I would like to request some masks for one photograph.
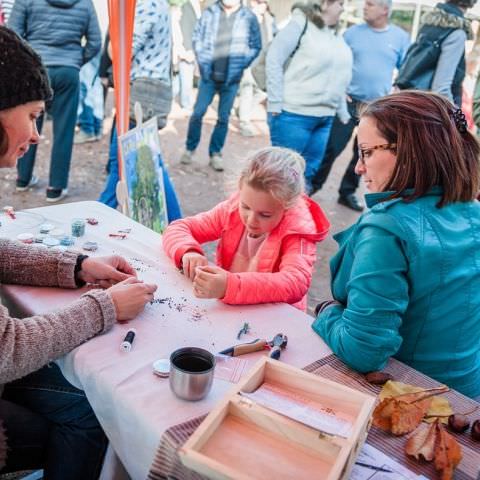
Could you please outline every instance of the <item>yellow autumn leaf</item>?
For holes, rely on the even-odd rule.
[[[439,395],[432,397],[432,401],[426,415],[431,418],[426,418],[425,421],[430,423],[436,420],[436,416],[440,416],[440,421],[446,424],[448,421],[448,416],[454,413],[448,400],[442,396]],[[388,380],[384,385],[379,395],[380,400],[408,393],[413,393],[425,390],[424,388],[418,387],[400,382]]]

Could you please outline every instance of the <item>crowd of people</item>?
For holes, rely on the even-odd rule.
[[[312,195],[322,186],[335,159],[355,134],[353,155],[340,186],[339,203],[358,211],[365,209],[355,195],[359,177],[364,179],[367,209],[350,228],[333,236],[340,248],[331,260],[331,294],[317,306],[312,328],[342,361],[359,372],[382,370],[391,356],[472,398],[480,399],[480,342],[476,333],[480,309],[480,202],[480,147],[461,108],[461,86],[465,71],[465,41],[472,33],[465,13],[472,0],[451,0],[428,13],[412,46],[406,33],[390,23],[391,0],[365,0],[364,21],[340,34],[338,27],[344,0],[311,1],[294,5],[288,23],[275,26],[266,1],[252,0],[252,10],[239,0],[217,0],[202,9],[199,1],[177,2],[170,7],[165,0],[139,0],[136,7],[131,74],[132,97],[143,105],[146,117],[158,117],[160,127],[164,127],[174,93],[190,118],[182,163],[192,163],[200,139],[202,120],[215,95],[219,96],[218,117],[209,145],[210,166],[220,172],[224,167],[222,151],[227,136],[229,117],[238,91],[246,104],[254,105],[257,89],[266,103],[271,144],[248,156],[238,178],[236,192],[211,210],[183,219],[174,186],[163,169],[170,223],[162,237],[165,253],[190,281],[193,295],[234,305],[284,302],[304,311],[319,244],[330,232],[330,221]],[[0,402],[0,472],[43,467],[47,479],[98,479],[107,440],[83,392],[70,385],[52,361],[89,339],[110,329],[115,321],[134,319],[161,286],[142,283],[126,260],[118,256],[92,258],[82,254],[39,249],[2,239],[0,243],[0,282],[73,288],[89,283],[99,285],[72,304],[53,313],[22,319],[12,318],[5,307],[0,307],[0,382],[5,384]],[[47,202],[65,197],[76,122],[80,124],[79,143],[100,135],[94,105],[80,86],[81,67],[88,88],[95,84],[94,61],[101,64],[101,79],[109,78],[109,47],[101,52],[100,29],[90,0],[16,0],[8,11],[1,0],[3,18],[8,17],[8,27],[0,26],[0,167],[18,167],[17,190],[31,188],[37,178],[32,174],[44,111],[52,115],[54,137]],[[101,200],[116,208],[115,186],[118,179],[117,134],[112,130],[108,179]],[[218,239],[216,265],[210,264],[201,245]],[[437,46],[435,62],[427,62],[419,55],[433,44]],[[246,136],[254,134],[245,111],[240,118]],[[195,102],[193,84],[197,65],[200,78]],[[480,109],[474,102],[474,118]]]

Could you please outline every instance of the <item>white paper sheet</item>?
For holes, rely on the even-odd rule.
[[[350,480],[429,480],[422,475],[418,475],[412,472],[408,469],[369,444],[364,445],[356,461],[370,465],[384,468],[391,471],[391,473],[378,471],[368,467],[361,466],[356,463],[350,475]]]
[[[353,425],[347,418],[342,418],[341,413],[335,412],[331,409],[298,394],[284,389],[279,388],[275,385],[264,383],[254,393],[249,393],[241,392],[241,395],[250,399],[256,403],[299,422],[325,433],[339,436],[344,438],[348,438],[351,432]]]

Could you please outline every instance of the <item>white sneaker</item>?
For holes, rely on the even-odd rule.
[[[182,164],[187,165],[192,163],[193,159],[194,152],[193,151],[185,150],[181,157],[180,162]]]
[[[68,194],[68,189],[56,189],[48,188],[47,191],[46,201],[50,203],[54,203],[63,200]]]
[[[27,191],[38,184],[39,179],[37,176],[33,175],[32,176],[29,182],[26,186],[19,186],[17,183],[16,187],[16,191],[19,192],[23,192]]]
[[[216,153],[212,155],[211,154],[209,164],[214,170],[219,171],[219,172],[224,170],[224,162],[221,153]]]
[[[74,144],[82,144],[86,143],[95,142],[99,140],[98,136],[94,134],[89,134],[85,132],[81,129],[79,132],[75,134],[74,139]]]
[[[250,123],[241,123],[240,126],[240,134],[243,136],[248,137],[252,137],[256,135],[256,132],[252,124]]]

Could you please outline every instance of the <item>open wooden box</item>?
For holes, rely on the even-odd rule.
[[[268,480],[293,479],[298,480],[315,478],[332,480],[347,479],[368,432],[371,416],[375,403],[374,397],[269,358],[262,358],[249,373],[210,413],[181,449],[179,453],[182,462],[189,468],[212,479],[263,479]],[[269,385],[290,395],[308,400],[308,404],[319,410],[348,421],[350,431],[342,436],[323,432],[280,414],[243,395],[256,391],[262,385]]]

